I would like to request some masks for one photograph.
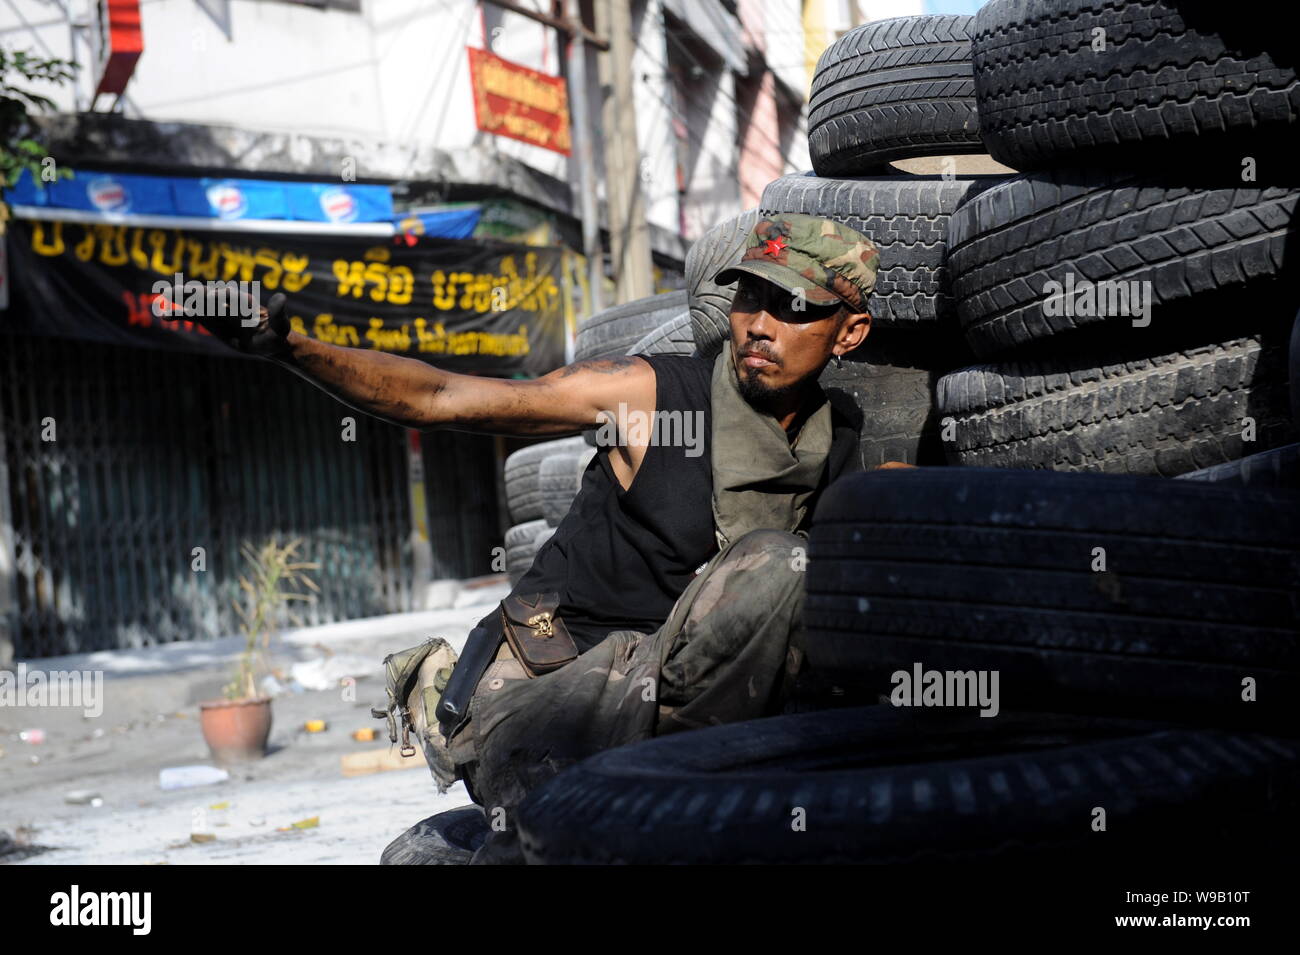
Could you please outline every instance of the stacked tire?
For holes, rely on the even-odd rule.
[[[871,236],[881,251],[876,286],[865,307],[874,321],[865,342],[841,363],[828,366],[820,381],[824,389],[848,393],[862,411],[861,464],[868,469],[892,460],[910,464],[942,464],[943,456],[934,392],[938,377],[969,360],[969,355],[955,331],[954,306],[947,274],[946,245],[948,218],[961,202],[1001,181],[999,176],[952,177],[892,175],[838,180],[804,175],[783,177],[769,184],[762,196],[759,217],[777,218],[784,213],[805,213],[833,219]]]
[[[814,73],[809,104],[809,150],[818,176],[853,176],[882,171],[893,160],[926,156],[984,152],[976,111],[971,45],[971,16],[908,16],[884,20],[851,30],[824,51]]]
[[[913,464],[941,464],[944,458],[934,392],[939,376],[971,360],[955,326],[955,309],[946,267],[948,219],[960,203],[1002,181],[999,175],[906,175],[890,164],[897,160],[983,152],[975,111],[969,16],[922,16],[881,21],[851,31],[822,53],[815,73],[809,107],[809,144],[815,173],[782,177],[766,186],[758,208],[720,225],[698,241],[687,264],[696,344],[701,354],[714,355],[728,334],[727,314],[734,287],[719,288],[707,277],[736,259],[756,220],[801,212],[834,219],[870,235],[881,250],[876,288],[865,307],[874,320],[866,342],[838,366],[827,367],[820,384],[829,392],[839,392],[861,411],[861,466],[869,468],[891,461]],[[703,278],[691,275],[692,265],[708,265]]]
[[[1259,18],[1231,18],[1200,0],[1151,0],[1101,3],[1093,0],[990,0],[975,17],[973,51],[977,111],[988,151],[1023,174],[965,200],[949,220],[948,264],[961,332],[981,363],[941,378],[937,392],[949,462],[964,465],[1177,476],[1229,464],[1300,440],[1292,410],[1288,346],[1297,303],[1300,182],[1285,156],[1300,143],[1300,90],[1293,60]]]
[[[575,346],[575,359],[579,361],[614,358],[631,353],[645,338],[656,342],[655,333],[674,323],[680,328],[680,321],[687,312],[687,292],[675,291],[651,296],[597,312],[579,325]]]
[[[1151,859],[1201,861],[1241,852],[1241,846],[1295,844],[1295,800],[1300,749],[1295,740],[1131,720],[1005,714],[994,720],[964,719],[881,706],[782,716],[692,731],[609,750],[578,765],[531,794],[517,812],[521,848],[533,864],[728,864],[1040,862],[1150,863]],[[1096,830],[1097,807],[1106,808],[1106,832]]]
[[[1000,673],[1000,705],[1012,709],[1050,709],[1096,716],[1129,716],[1293,735],[1300,682],[1300,490],[1126,476],[980,468],[937,468],[857,474],[831,487],[818,509],[810,542],[805,618],[808,658],[817,669],[872,696],[890,693],[892,675],[921,663],[927,669]]]
[[[697,353],[712,360],[729,337],[729,312],[735,290],[734,285],[719,285],[712,280],[719,271],[739,261],[758,218],[757,209],[746,211],[713,227],[692,244],[685,262],[688,297],[688,311]]]
[[[482,845],[488,830],[488,824],[482,809],[476,805],[439,813],[420,821],[390,843],[381,854],[380,865],[461,865],[469,863],[474,852]]]
[[[504,472],[507,506],[514,525],[507,530],[504,540],[506,571],[513,584],[528,570],[538,550],[551,536],[576,496],[582,473],[594,452],[580,436],[534,444],[513,453],[506,459]]]
[[[1300,830],[1300,754],[1294,704],[1300,685],[1300,491],[1229,487],[1144,477],[954,468],[872,470],[836,482],[818,507],[810,541],[803,647],[813,668],[838,682],[844,698],[892,702],[781,716],[667,736],[598,754],[533,791],[517,813],[521,847],[530,863],[839,863],[1226,858],[1258,839],[1273,847],[1294,845]],[[969,695],[952,698],[953,677],[966,679]]]
[[[1177,169],[1190,161],[1212,164],[1238,178],[1245,157],[1284,161],[1297,142],[1300,92],[1291,40],[1270,16],[1234,15],[1214,0],[1145,0],[1141,2],[1102,2],[1098,0],[990,0],[976,15],[973,54],[976,100],[982,138],[993,158],[1020,170],[1050,168],[1086,156],[1088,163],[1130,168],[1136,156],[1148,157],[1153,168]]]
[[[867,471],[838,481],[820,500],[810,536],[802,649],[815,675],[832,684],[841,707],[671,735],[597,755],[534,791],[517,812],[521,844],[529,862],[829,862],[1202,858],[1258,841],[1290,846],[1300,834],[1300,756],[1293,704],[1300,692],[1300,488],[1295,477],[1300,340],[1294,337],[1297,191],[1277,161],[1294,142],[1300,105],[1291,55],[1272,54],[1267,18],[1231,18],[1204,0],[990,0],[976,16],[885,20],[845,34],[819,60],[808,115],[814,174],[771,183],[758,208],[719,226],[698,243],[688,305],[696,348],[712,355],[725,339],[729,290],[708,283],[759,218],[800,211],[835,218],[871,234],[882,250],[865,361],[823,385],[851,390],[866,419],[864,465],[889,459],[958,466]],[[898,176],[890,162],[984,150],[1022,175],[1002,178]],[[963,703],[919,691],[926,672],[972,678]]]

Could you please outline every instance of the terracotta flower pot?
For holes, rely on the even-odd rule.
[[[268,696],[238,700],[213,700],[200,703],[202,734],[217,762],[234,762],[261,759],[265,754],[272,720],[271,700]]]

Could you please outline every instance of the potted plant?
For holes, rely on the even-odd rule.
[[[223,763],[264,757],[271,724],[271,698],[258,693],[256,677],[259,663],[267,672],[266,651],[282,615],[297,626],[302,621],[286,609],[291,601],[311,601],[320,589],[305,571],[318,569],[320,564],[297,561],[300,539],[282,545],[271,539],[256,552],[247,544],[241,545],[241,552],[249,565],[249,576],[240,575],[241,598],[232,600],[246,644],[230,683],[223,689],[223,698],[200,703],[200,720],[203,736],[216,760]]]

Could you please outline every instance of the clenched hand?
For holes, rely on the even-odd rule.
[[[214,336],[230,347],[242,353],[270,359],[287,356],[290,350],[287,340],[290,330],[286,309],[287,299],[283,293],[274,294],[267,305],[261,305],[244,292],[239,293],[239,308],[209,290],[206,295],[188,296],[184,301],[173,303],[167,295],[161,296],[163,310],[171,317],[185,317],[197,321]]]

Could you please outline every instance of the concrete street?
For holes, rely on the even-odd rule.
[[[212,763],[198,726],[199,701],[219,696],[241,644],[235,639],[26,661],[30,670],[104,669],[104,712],[94,719],[73,708],[0,707],[0,863],[39,864],[316,864],[376,864],[385,845],[420,818],[470,802],[461,784],[439,796],[422,756],[417,753],[408,768],[345,779],[339,766],[342,755],[388,747],[384,721],[371,718],[368,707],[383,700],[382,658],[389,653],[441,635],[459,650],[469,630],[505,592],[501,586],[477,591],[473,604],[455,609],[398,615],[286,632],[273,648],[271,662],[287,685],[292,664],[333,660],[336,669],[357,671],[354,688],[335,679],[330,689],[282,692],[274,701],[269,754],[258,762],[230,767],[229,781],[188,789],[162,791],[158,772],[165,767]],[[18,843],[49,851],[4,853],[5,834]],[[379,735],[373,742],[354,741],[352,731],[373,726]],[[329,727],[319,734],[305,731],[305,722],[323,718]],[[20,732],[43,729],[44,742],[23,742]],[[66,798],[78,792],[103,804],[71,804]],[[291,824],[318,817],[316,826],[294,829]],[[195,831],[215,836],[211,841],[192,841]]]

